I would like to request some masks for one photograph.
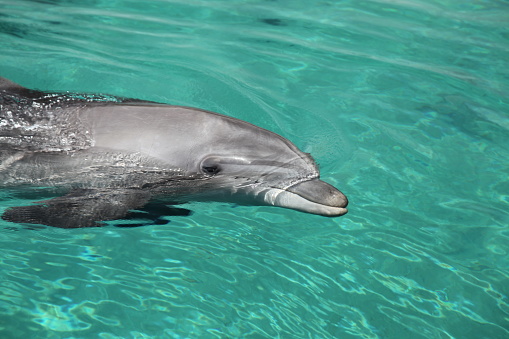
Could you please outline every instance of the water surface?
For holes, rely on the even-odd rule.
[[[509,92],[509,5],[503,1],[302,1],[288,0],[268,1],[0,0],[0,75],[26,86],[37,89],[105,93],[206,109],[243,119],[281,134],[315,157],[321,166],[322,178],[342,190],[350,198],[349,215],[332,219],[269,207],[244,207],[215,203],[186,205],[196,212],[190,217],[168,217],[169,224],[124,229],[112,226],[96,229],[29,228],[0,220],[0,338],[274,338],[509,338],[509,124],[507,99]],[[9,190],[0,191],[0,210],[32,201]]]

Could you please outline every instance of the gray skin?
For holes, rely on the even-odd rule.
[[[128,218],[132,210],[139,210],[145,206],[172,205],[193,201],[220,201],[248,205],[266,205],[283,207],[325,216],[340,216],[346,213],[347,199],[339,190],[320,180],[318,167],[310,155],[302,152],[290,141],[274,133],[238,119],[198,109],[101,95],[62,93],[48,93],[27,89],[0,77],[0,187],[33,194],[34,187],[50,192],[55,198],[26,206],[7,208],[1,218],[18,223],[40,224],[66,228],[102,226],[101,221]],[[182,214],[182,209],[167,209],[163,214]]]

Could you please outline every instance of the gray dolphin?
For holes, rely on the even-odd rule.
[[[50,191],[56,197],[27,206],[9,207],[1,217],[12,222],[38,224],[67,228],[101,226],[101,221],[120,219],[148,204],[174,205],[191,201],[221,201],[249,205],[272,205],[325,216],[340,216],[347,213],[347,198],[337,189],[319,179],[319,170],[312,157],[298,149],[293,143],[274,133],[238,119],[198,109],[103,95],[64,93],[49,93],[28,89],[0,77],[0,187],[33,192],[33,187]]]

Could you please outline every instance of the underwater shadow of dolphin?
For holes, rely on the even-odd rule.
[[[320,180],[318,167],[310,155],[299,150],[293,143],[274,133],[238,119],[198,109],[102,95],[63,93],[48,93],[26,88],[0,77],[0,187],[53,187],[63,194],[57,197],[26,206],[8,208],[1,217],[5,220],[20,223],[40,224],[65,228],[90,227],[101,226],[101,221],[120,219],[145,206],[172,205],[193,201],[218,201],[249,205],[266,205],[283,207],[319,215],[335,217],[346,214],[347,198],[339,190]],[[185,209],[167,209],[167,214],[186,214]]]

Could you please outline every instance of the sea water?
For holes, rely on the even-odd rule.
[[[279,208],[238,206],[218,203],[194,203],[184,206],[195,211],[191,217],[167,217],[169,224],[130,228],[67,229],[28,227],[0,221],[0,338],[480,338],[509,338],[509,5],[506,1],[414,0],[401,1],[207,0],[0,0],[0,74],[27,87],[44,90],[101,93],[203,108],[239,118],[281,134],[315,157],[321,168],[322,178],[342,190],[350,198],[349,215],[331,219]],[[0,190],[0,212],[11,206],[29,204],[34,198]]]

